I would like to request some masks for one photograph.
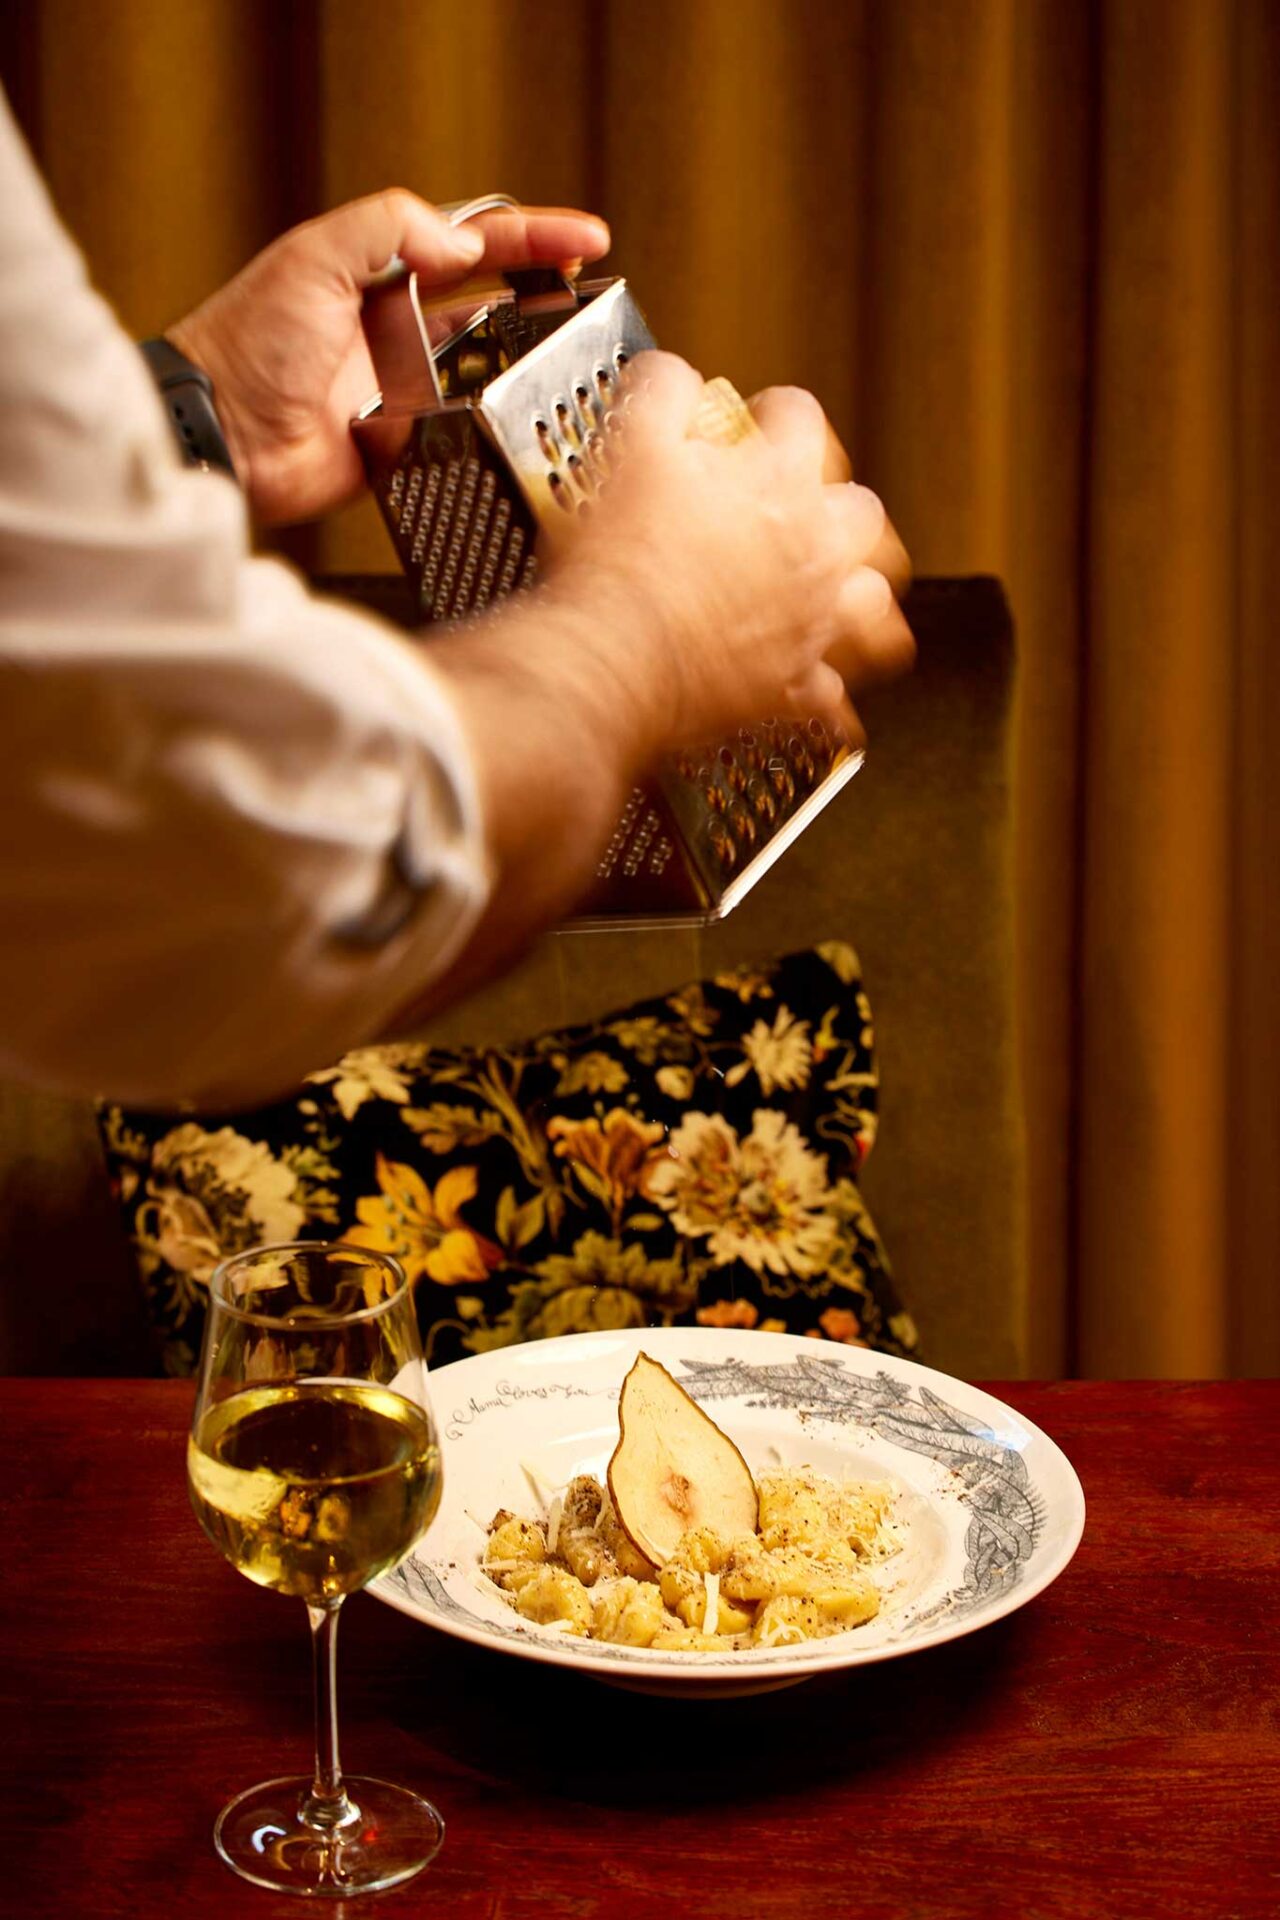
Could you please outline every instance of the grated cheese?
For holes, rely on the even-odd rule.
[[[861,1579],[872,1593],[904,1584],[903,1567],[912,1557],[913,1537],[903,1492],[888,1482],[834,1481],[811,1467],[767,1470],[760,1474],[761,1524],[755,1540],[719,1540],[714,1556],[722,1563],[720,1573],[698,1572],[673,1555],[673,1577],[678,1593],[703,1596],[701,1603],[684,1601],[682,1614],[660,1593],[663,1562],[650,1539],[630,1537],[654,1565],[636,1577],[621,1575],[616,1556],[625,1552],[614,1531],[623,1532],[609,1490],[591,1475],[580,1475],[556,1494],[531,1462],[520,1463],[531,1481],[546,1486],[542,1520],[548,1563],[569,1577],[594,1610],[593,1624],[564,1621],[533,1623],[542,1630],[631,1643],[638,1629],[656,1624],[657,1639],[676,1649],[700,1638],[726,1653],[747,1653],[751,1646],[782,1648],[847,1630],[839,1607],[824,1605],[829,1591]],[[740,1603],[744,1617],[738,1632],[720,1634],[722,1580],[747,1566],[750,1592],[760,1575],[767,1576],[756,1597]],[[814,1578],[799,1595],[809,1603],[798,1618],[777,1619],[770,1604],[779,1594],[774,1580],[786,1575],[785,1596],[794,1597],[797,1564],[811,1563]],[[516,1573],[531,1566],[524,1557],[504,1557],[484,1568],[507,1603],[516,1607]],[[897,1581],[867,1581],[891,1559]],[[628,1613],[633,1589],[649,1598]],[[596,1501],[593,1519],[584,1518]]]
[[[531,1460],[521,1460],[520,1466],[531,1486],[536,1498],[545,1504],[549,1494],[553,1491],[553,1484],[548,1478]]]

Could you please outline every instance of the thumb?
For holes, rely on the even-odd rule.
[[[478,262],[486,249],[483,235],[474,226],[453,226],[439,210],[404,189],[393,189],[350,203],[316,219],[298,232],[314,248],[331,271],[359,291],[384,276],[388,267],[398,264],[418,272],[428,285],[448,286],[462,279]]]

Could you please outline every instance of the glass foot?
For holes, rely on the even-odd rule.
[[[240,1876],[260,1886],[305,1896],[339,1898],[394,1886],[411,1878],[430,1862],[443,1842],[444,1822],[432,1804],[406,1789],[376,1779],[348,1778],[344,1782],[352,1813],[342,1824],[328,1830],[302,1821],[300,1808],[311,1792],[311,1778],[293,1777],[269,1781],[241,1793],[224,1808],[214,1828],[214,1844],[222,1859]]]

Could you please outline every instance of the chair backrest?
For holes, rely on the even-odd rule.
[[[933,1364],[969,1377],[1017,1376],[1024,1364],[1022,1259],[1024,1158],[1014,1060],[1012,837],[1010,767],[1014,650],[1008,610],[998,582],[970,580],[918,582],[909,604],[920,652],[916,673],[863,705],[872,740],[867,765],[723,925],[703,932],[560,933],[541,940],[519,967],[431,1023],[438,1043],[498,1041],[586,1018],[724,967],[839,937],[858,949],[874,1011],[882,1083],[880,1138],[865,1171],[864,1188]],[[0,1372],[144,1371],[148,1350],[135,1279],[106,1186],[92,1115],[84,1104],[0,1086]],[[401,581],[380,576],[323,583],[395,618],[408,613]]]
[[[0,1373],[76,1376],[144,1374],[155,1370],[138,1275],[109,1188],[93,1109],[88,1103],[0,1082]]]
[[[728,966],[837,937],[858,950],[874,1015],[881,1083],[879,1140],[865,1168],[863,1186],[931,1363],[966,1377],[1016,1377],[1025,1367],[1023,1259],[1025,1155],[1015,1061],[1011,756],[1015,653],[1009,609],[997,580],[972,578],[919,581],[910,594],[909,615],[920,647],[915,673],[861,703],[871,740],[866,766],[723,924],[704,932],[564,932],[543,940],[515,972],[444,1013],[429,1030],[440,1043],[499,1041],[589,1017]],[[397,583],[377,589],[391,609],[400,605]]]

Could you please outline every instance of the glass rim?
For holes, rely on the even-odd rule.
[[[308,1329],[329,1329],[373,1321],[392,1309],[410,1289],[405,1269],[393,1255],[345,1241],[302,1240],[259,1244],[220,1259],[209,1278],[210,1307],[241,1323],[275,1331],[295,1332],[301,1323]],[[352,1311],[308,1314],[303,1323],[294,1315],[274,1315],[243,1307],[227,1298],[221,1283],[234,1267],[262,1256],[289,1254],[329,1254],[337,1252],[388,1270],[398,1284],[385,1299]]]

